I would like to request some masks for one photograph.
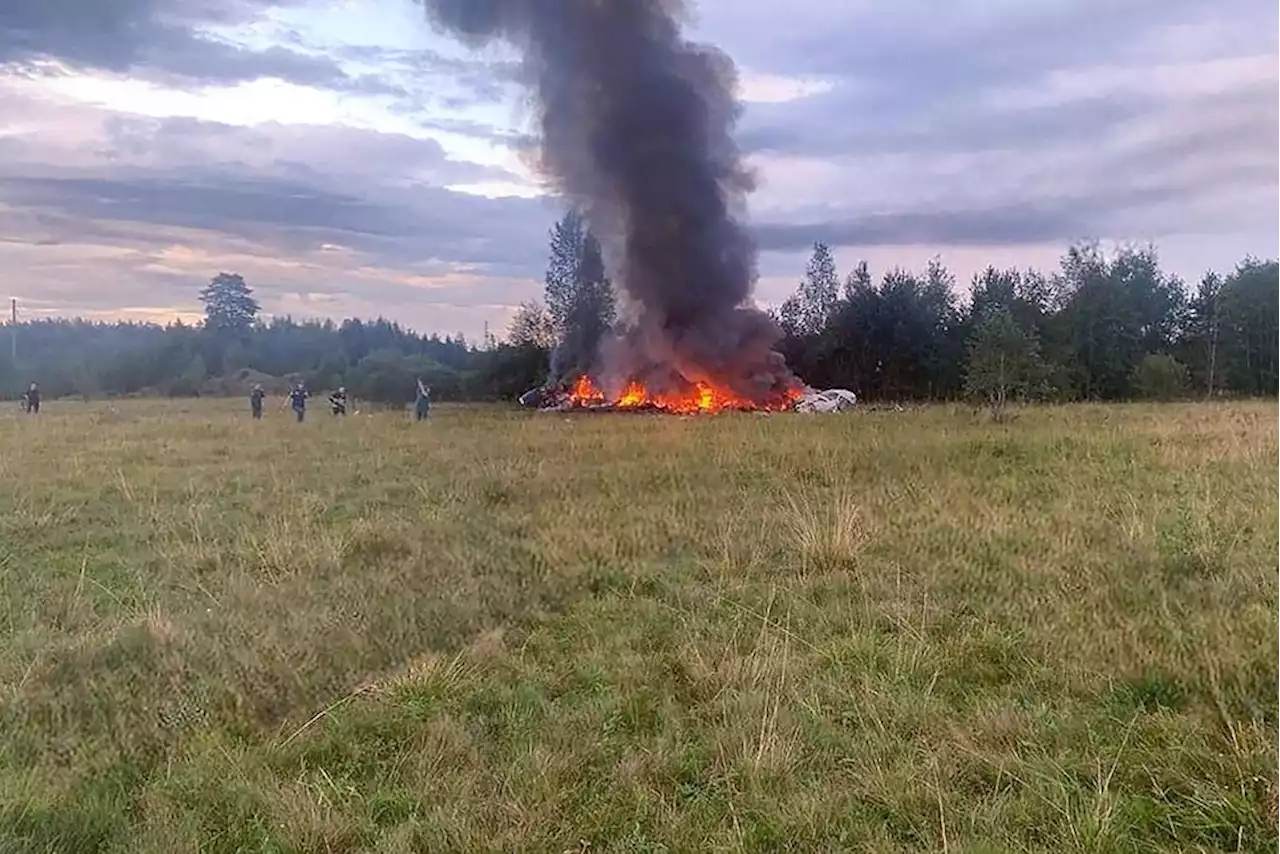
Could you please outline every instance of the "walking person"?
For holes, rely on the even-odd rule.
[[[23,407],[26,412],[31,415],[38,414],[40,408],[41,398],[41,393],[37,383],[33,381],[29,385],[23,396]]]
[[[420,377],[417,381],[417,387],[415,399],[415,421],[420,421],[425,419],[429,416],[430,402],[430,388],[424,384]]]
[[[299,382],[290,392],[288,400],[295,414],[297,423],[302,423],[305,417],[306,403],[308,394],[303,383]]]
[[[265,392],[261,384],[255,383],[250,394],[251,413],[254,420],[261,420],[263,412],[263,403],[265,396]]]
[[[337,391],[330,394],[329,401],[331,407],[332,415],[337,416],[345,416],[347,409],[347,394],[344,387],[339,387]]]

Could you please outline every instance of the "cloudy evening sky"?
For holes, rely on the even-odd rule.
[[[548,228],[561,209],[517,149],[532,115],[525,95],[513,82],[513,57],[498,47],[476,55],[432,32],[412,0],[0,0],[0,292],[18,297],[24,314],[167,320],[198,315],[197,289],[221,269],[243,273],[269,313],[302,316],[387,316],[419,330],[478,334],[487,320],[499,332],[517,303],[540,295]],[[1244,254],[1278,254],[1277,7],[1275,0],[785,0],[703,0],[692,13],[691,36],[718,44],[738,62],[746,107],[737,136],[760,181],[749,205],[762,250],[758,299],[776,304],[793,289],[814,239],[834,245],[843,270],[860,257],[882,272],[889,265],[919,266],[936,253],[964,279],[983,264],[1051,267],[1067,242],[1084,237],[1157,243],[1167,267],[1192,280],[1207,268],[1229,268]]]

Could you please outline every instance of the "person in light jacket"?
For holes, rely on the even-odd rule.
[[[415,420],[420,421],[425,419],[429,416],[430,402],[430,388],[424,384],[420,377],[417,381],[417,387],[415,399]]]

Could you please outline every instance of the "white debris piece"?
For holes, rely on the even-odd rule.
[[[854,408],[857,402],[856,394],[850,390],[842,389],[813,390],[803,396],[795,405],[795,411],[801,413],[829,413],[849,410]]]

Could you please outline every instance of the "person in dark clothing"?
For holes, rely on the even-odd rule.
[[[420,377],[417,382],[417,387],[415,399],[415,420],[420,421],[425,419],[429,416],[430,401],[429,397],[430,393],[430,388],[424,385]]]
[[[31,382],[23,397],[24,409],[29,414],[38,414],[40,408],[41,398],[41,394],[37,382]]]
[[[298,383],[289,394],[289,402],[295,414],[297,422],[302,423],[305,417],[306,403],[308,394],[303,383]]]
[[[250,394],[250,398],[251,410],[253,419],[258,420],[262,419],[263,407],[263,403],[265,396],[265,392],[260,384],[255,384]]]
[[[347,394],[344,387],[340,387],[337,391],[330,394],[329,399],[333,416],[343,416],[346,414],[347,402]]]

